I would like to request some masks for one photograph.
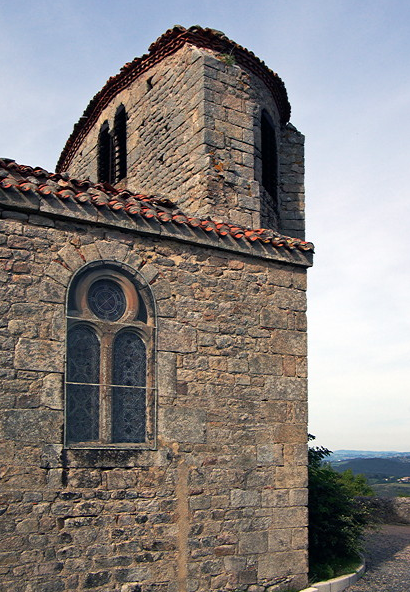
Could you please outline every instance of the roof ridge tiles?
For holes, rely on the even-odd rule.
[[[97,120],[100,113],[117,94],[154,65],[175,52],[187,43],[203,48],[212,49],[220,53],[230,53],[235,56],[236,62],[250,70],[265,82],[276,100],[282,122],[287,123],[290,118],[290,107],[285,86],[280,77],[252,52],[230,39],[222,32],[209,28],[203,28],[198,25],[191,26],[187,29],[180,25],[176,25],[168,30],[149,46],[148,52],[126,63],[116,75],[110,77],[102,88],[91,100],[78,121],[74,126],[73,130],[64,147],[57,163],[56,170],[59,172],[67,168],[82,140]]]

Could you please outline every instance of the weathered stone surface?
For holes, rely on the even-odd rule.
[[[30,409],[6,410],[0,419],[1,433],[3,438],[12,440],[18,442],[31,442],[35,443],[46,442],[57,442],[61,441],[62,420],[62,413],[52,410]]]
[[[270,354],[262,354],[264,353],[257,354],[249,353],[249,370],[251,374],[272,375],[280,375],[282,371],[282,361],[279,356],[277,356]]]
[[[272,579],[297,573],[307,562],[307,551],[287,551],[285,552],[274,552],[263,555],[258,562],[258,577],[262,579]]]
[[[43,378],[42,385],[40,392],[41,404],[52,409],[63,410],[64,403],[63,380],[62,374],[52,373],[47,375]]]
[[[160,411],[159,434],[169,440],[177,442],[184,442],[201,443],[205,441],[206,433],[206,412],[200,409],[192,408],[177,408],[171,407]]]
[[[196,341],[196,332],[192,327],[179,323],[165,319],[160,319],[159,324],[159,334],[158,347],[159,351],[184,353],[195,352],[197,348]]]
[[[268,549],[268,531],[256,532],[252,532],[247,533],[243,533],[240,537],[239,542],[239,552],[242,554],[255,554],[265,553]]]
[[[52,372],[62,372],[64,368],[64,347],[62,343],[53,341],[37,339],[38,340],[21,338],[18,342],[16,347],[15,362],[15,367],[18,369]]]
[[[283,329],[287,329],[287,320],[288,316],[286,311],[276,308],[270,307],[262,309],[260,316],[260,324],[262,327]]]
[[[307,383],[306,379],[298,378],[269,376],[266,380],[265,392],[271,400],[277,399],[280,400],[293,400],[304,401],[307,397]]]
[[[160,399],[163,396],[175,398],[177,385],[176,379],[177,377],[177,361],[176,354],[172,352],[159,352],[158,353],[158,390]]]
[[[274,342],[273,347],[274,352],[280,354],[284,354],[302,356],[306,356],[307,344],[306,334],[301,332],[291,331],[275,330],[272,336]]]

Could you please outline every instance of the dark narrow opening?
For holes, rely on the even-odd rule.
[[[98,181],[112,183],[114,179],[113,145],[112,137],[109,130],[108,122],[107,121],[102,124],[99,134],[98,143]]]
[[[263,110],[261,120],[261,147],[262,169],[262,185],[272,198],[276,208],[277,206],[277,153],[276,138],[274,126],[269,114]]]
[[[152,77],[149,77],[147,80],[147,91],[150,91],[153,87]]]
[[[121,104],[117,109],[114,121],[114,133],[115,155],[115,183],[126,177],[127,173],[127,152],[126,127],[127,117],[125,107]]]

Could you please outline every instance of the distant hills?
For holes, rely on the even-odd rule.
[[[410,452],[384,451],[368,451],[346,450],[338,450],[331,454],[326,460],[331,463],[334,469],[340,472],[350,469],[355,474],[363,474],[372,486],[377,496],[384,497],[410,496],[410,482],[401,480],[406,477],[410,478]]]
[[[384,451],[374,451],[352,450],[342,450],[344,449],[332,452],[328,459],[330,462],[334,462],[344,460],[348,460],[354,458],[383,458],[410,457],[410,452]]]
[[[332,460],[332,466],[338,471],[343,471],[350,468],[354,474],[363,474],[370,479],[379,479],[395,477],[396,478],[400,478],[410,476],[410,455],[409,457],[393,458],[355,458],[348,460],[333,462]]]

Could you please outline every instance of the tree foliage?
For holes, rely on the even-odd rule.
[[[336,568],[346,562],[359,560],[362,534],[369,521],[369,515],[364,505],[354,498],[359,495],[370,495],[372,492],[363,476],[355,476],[351,473],[343,474],[336,472],[330,465],[324,461],[331,453],[328,449],[321,447],[310,447],[309,452],[309,556],[311,576],[315,579],[325,579],[333,576]]]

